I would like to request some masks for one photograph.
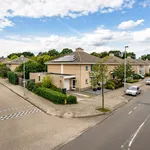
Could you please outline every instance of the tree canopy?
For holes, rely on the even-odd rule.
[[[7,56],[9,59],[10,59],[15,56],[16,58],[16,56],[21,57],[19,56],[24,55],[24,57],[30,57],[34,56],[34,54],[30,52],[24,52],[20,53],[13,53]]]
[[[114,76],[121,80],[123,83],[124,77],[124,64],[119,64],[121,65],[116,66],[113,71]],[[128,78],[132,76],[134,71],[133,72],[132,68],[130,64],[127,64],[126,67],[126,78]]]
[[[150,60],[150,54],[146,54],[148,55],[142,55],[141,58],[143,60],[148,60],[146,59]]]

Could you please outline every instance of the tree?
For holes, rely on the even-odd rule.
[[[31,61],[31,60],[25,63],[25,78],[28,79],[29,79],[29,76],[30,72],[43,72],[44,70],[43,66],[39,63],[35,61]],[[17,67],[15,71],[18,72],[23,72],[23,64],[21,65],[18,67]]]
[[[30,52],[24,52],[20,53],[13,53],[7,56],[10,60],[12,56],[13,58],[14,55],[20,57],[22,55],[24,55],[24,57],[30,57],[34,56],[34,54]]]
[[[106,64],[103,64],[103,63],[105,60],[104,59],[100,61],[94,65],[93,66],[91,74],[92,78],[93,77],[98,81],[96,82],[101,82],[102,88],[101,86],[102,92],[102,111],[104,111],[105,110],[104,105],[104,83],[107,79],[107,75],[108,69]]]
[[[59,54],[59,52],[57,50],[53,49],[48,51],[48,55],[53,56],[58,56]]]
[[[73,52],[72,49],[64,48],[61,52],[62,56],[63,55],[69,54]]]
[[[16,55],[12,55],[10,59],[11,60],[17,59],[19,57]]]
[[[143,60],[148,60],[146,59],[150,60],[150,54],[146,54],[148,55],[142,55],[141,58]]]
[[[121,57],[121,51],[117,50],[112,50],[108,52],[110,53],[108,54],[114,54],[114,56],[122,58]]]
[[[126,59],[129,55],[132,59],[136,59],[136,54],[133,52],[126,52]],[[125,58],[125,54],[124,52],[122,58],[124,59]]]
[[[7,73],[11,70],[5,65],[0,63],[0,77],[5,78],[7,77]]]
[[[121,65],[116,66],[113,71],[114,76],[121,80],[122,83],[124,80],[124,64],[119,64]],[[130,64],[127,64],[126,67],[126,78],[128,78],[132,76],[134,71],[133,72],[132,68]]]

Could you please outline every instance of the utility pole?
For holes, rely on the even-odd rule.
[[[126,91],[126,63],[127,65],[126,59],[127,55],[126,54],[126,49],[130,47],[129,46],[125,46],[125,51],[124,58],[125,56],[124,63],[124,91]]]

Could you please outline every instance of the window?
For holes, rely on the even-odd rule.
[[[88,84],[88,79],[86,79],[85,82],[85,84]]]
[[[40,76],[39,75],[38,77],[39,83],[41,80]]]
[[[86,71],[88,71],[88,66],[85,66]]]

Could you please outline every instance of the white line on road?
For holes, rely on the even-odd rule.
[[[129,143],[127,147],[128,147],[128,150],[130,150],[131,146],[133,143],[136,137],[146,122],[149,118],[150,117],[150,113],[148,116],[144,121],[139,127],[133,135],[122,145],[121,144],[121,148],[125,150],[126,149],[124,149],[126,144]]]
[[[127,114],[131,114],[133,112],[131,111]]]
[[[138,108],[136,107],[138,106],[134,107],[134,110]]]

